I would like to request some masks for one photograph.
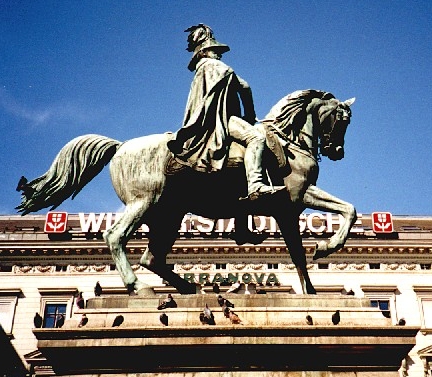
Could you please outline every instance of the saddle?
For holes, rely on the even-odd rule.
[[[284,149],[287,145],[287,141],[281,138],[273,128],[263,124],[263,128],[266,136],[266,144],[268,148],[276,158],[279,168],[284,168],[287,164],[287,158]],[[246,148],[234,141],[230,144],[226,168],[237,168],[244,164],[244,157]],[[165,170],[165,175],[173,175],[189,167],[171,155],[171,157],[166,165]]]

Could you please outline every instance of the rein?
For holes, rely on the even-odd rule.
[[[305,149],[303,145],[295,142],[290,139],[286,134],[275,125],[273,124],[265,124],[265,126],[270,128],[270,127],[274,130],[275,130],[277,135],[286,142],[284,149],[288,150],[291,148],[309,157],[315,161],[317,162],[321,161],[320,155],[318,152],[316,156],[311,150],[313,149],[309,148]],[[307,136],[311,139],[313,139],[311,135],[303,131],[299,132]]]

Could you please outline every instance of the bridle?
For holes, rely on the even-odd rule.
[[[324,122],[331,118],[330,123],[328,127],[323,126],[321,130],[321,134],[319,137],[318,147],[319,149],[319,156],[328,156],[332,146],[333,142],[337,136],[334,135],[339,131],[339,127],[344,127],[344,131],[350,122],[351,112],[349,106],[344,106],[344,103],[339,103],[330,114],[326,118]],[[343,149],[343,144],[335,147],[336,152],[341,149]]]

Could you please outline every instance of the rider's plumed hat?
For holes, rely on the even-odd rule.
[[[194,53],[188,66],[191,71],[193,71],[199,59],[199,52],[206,50],[213,50],[218,53],[222,54],[230,50],[229,46],[221,43],[217,41],[214,37],[213,32],[209,26],[200,23],[200,24],[192,26],[185,30],[185,32],[189,32],[188,39],[188,46],[186,50]]]

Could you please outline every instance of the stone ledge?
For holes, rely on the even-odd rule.
[[[302,371],[354,370],[358,372],[371,370],[394,371],[399,369],[401,361],[415,344],[415,335],[418,329],[409,327],[374,328],[327,327],[285,328],[281,327],[265,328],[258,328],[231,326],[203,326],[197,327],[129,329],[108,329],[104,328],[87,330],[38,329],[34,331],[38,341],[38,348],[51,364],[57,374],[87,374],[107,372],[119,374],[144,372],[227,371]]]

